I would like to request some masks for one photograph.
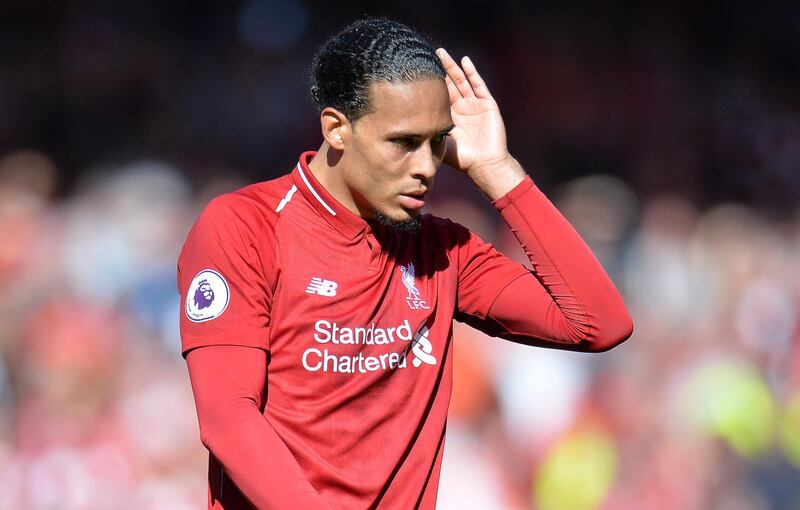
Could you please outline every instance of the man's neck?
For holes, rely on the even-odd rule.
[[[326,142],[323,142],[315,156],[308,162],[308,168],[320,185],[338,201],[349,210],[358,216],[362,216],[357,208],[350,192],[341,176],[343,170],[341,153],[332,149]]]

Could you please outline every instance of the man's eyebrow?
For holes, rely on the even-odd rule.
[[[397,132],[392,132],[388,134],[388,137],[393,138],[422,138],[426,134],[420,133],[401,131]],[[433,133],[439,135],[449,133],[456,126],[453,124],[442,130]]]

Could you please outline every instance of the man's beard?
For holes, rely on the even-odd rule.
[[[379,211],[375,211],[373,215],[373,222],[387,227],[396,231],[417,235],[421,231],[422,225],[420,218],[418,216],[407,220],[395,220],[388,217]]]

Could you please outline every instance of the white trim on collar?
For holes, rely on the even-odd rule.
[[[298,162],[297,168],[301,177],[303,181],[307,187],[318,201],[324,206],[327,211],[331,213],[331,215],[336,216],[336,212],[323,200],[317,192],[311,185],[303,172],[302,165]]]

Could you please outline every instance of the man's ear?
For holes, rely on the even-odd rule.
[[[347,143],[352,130],[351,124],[345,115],[341,112],[331,107],[327,107],[320,113],[320,118],[323,137],[329,146],[336,150],[342,151]]]

